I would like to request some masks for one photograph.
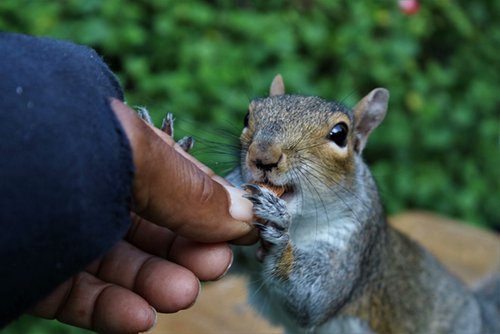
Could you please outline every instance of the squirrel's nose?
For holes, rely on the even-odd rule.
[[[283,157],[282,149],[279,145],[262,143],[252,143],[249,148],[248,153],[249,161],[258,169],[265,172],[270,171],[278,166]]]

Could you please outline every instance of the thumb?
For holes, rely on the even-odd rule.
[[[133,189],[134,195],[133,209],[137,214],[154,223],[168,228],[185,237],[204,242],[214,242],[231,240],[244,236],[253,229],[248,222],[252,219],[251,203],[242,197],[244,192],[233,187],[214,181],[213,177],[218,178],[208,169],[188,155],[177,151],[174,141],[167,135],[155,130],[140,119],[134,111],[119,100],[114,99],[110,101],[112,108],[122,125],[126,133],[131,145],[135,170]]]

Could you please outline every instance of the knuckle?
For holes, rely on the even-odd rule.
[[[198,182],[196,187],[196,191],[194,191],[194,199],[193,197],[194,202],[198,205],[205,206],[210,203],[213,199],[215,190],[214,188],[214,184],[211,179],[207,176],[206,176],[201,179],[201,182]]]

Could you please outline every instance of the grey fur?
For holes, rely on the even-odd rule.
[[[360,155],[369,134],[380,120],[373,121],[373,112],[383,118],[387,104],[384,90],[378,90],[375,108],[371,112],[369,123],[359,124],[354,115],[364,110],[352,111],[336,102],[328,102],[316,97],[281,95],[253,101],[251,105],[251,125],[242,136],[242,166],[231,173],[227,179],[239,186],[244,183],[268,180],[277,183],[293,182],[295,199],[287,203],[266,189],[255,186],[246,186],[252,192],[247,196],[253,203],[256,216],[268,222],[261,227],[261,239],[271,246],[262,264],[253,259],[256,247],[236,247],[235,270],[249,275],[250,301],[258,311],[274,323],[284,325],[288,333],[472,333],[500,332],[500,311],[485,297],[476,295],[449,273],[425,250],[387,224],[373,177]],[[363,132],[350,133],[352,140],[352,158],[353,170],[348,176],[342,171],[351,169],[324,163],[321,153],[311,153],[318,145],[307,141],[313,136],[323,140],[317,131],[339,113]],[[247,158],[248,147],[256,141],[261,145],[279,145],[290,166],[287,170],[277,167],[263,172],[251,167]],[[291,247],[293,263],[287,275],[276,275],[277,268],[281,266],[287,247]],[[367,105],[359,104],[360,108],[370,108],[370,100],[366,99]],[[325,143],[318,150],[330,150]]]

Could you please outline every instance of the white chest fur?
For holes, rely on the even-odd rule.
[[[292,216],[292,220],[289,231],[292,242],[299,247],[305,246],[322,241],[326,242],[334,248],[341,250],[345,249],[351,237],[360,229],[360,225],[353,217],[352,208],[346,207],[343,202],[339,201],[327,200],[328,196],[324,196],[320,199],[316,196],[309,198],[300,194],[287,204],[289,211]]]

